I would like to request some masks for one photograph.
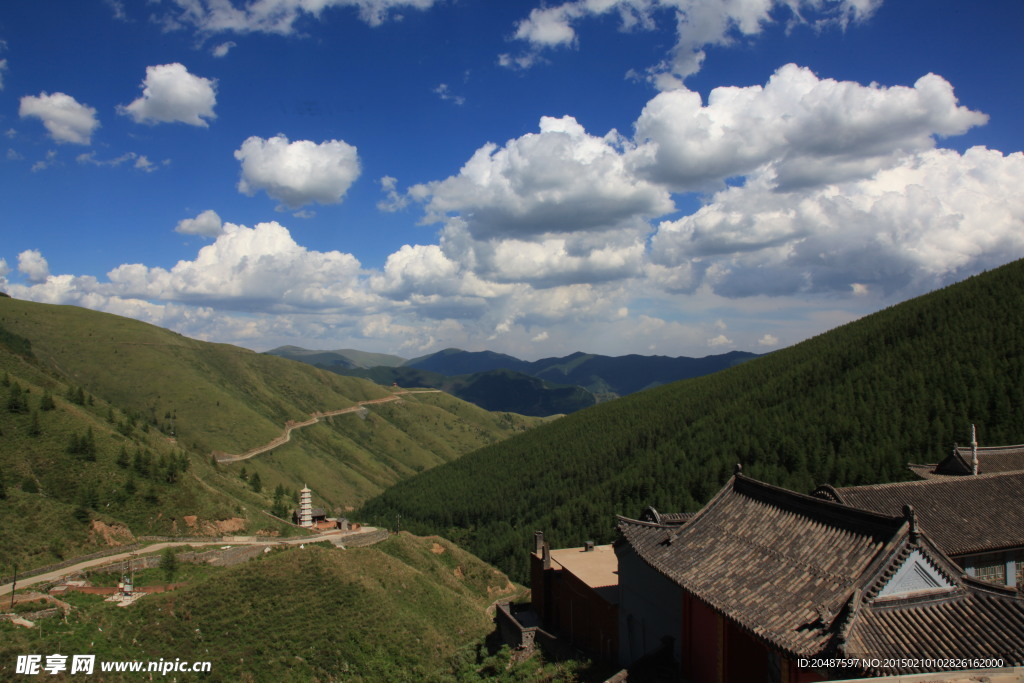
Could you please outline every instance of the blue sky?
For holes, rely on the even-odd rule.
[[[577,351],[701,356],[736,349],[762,352],[788,345],[880,308],[1024,256],[1024,157],[1022,147],[1024,3],[890,0],[580,0],[542,3],[475,0],[272,0],[14,1],[0,9],[0,288],[19,298],[80,305],[139,318],[192,336],[262,350],[288,343],[314,348],[357,348],[414,356],[443,348],[492,349],[529,359]]]

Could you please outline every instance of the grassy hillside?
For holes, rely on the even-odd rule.
[[[878,313],[791,347],[709,376],[663,386],[582,411],[399,484],[367,504],[360,513],[369,519],[402,515],[403,525],[415,532],[442,533],[518,578],[523,578],[530,533],[544,528],[555,546],[577,545],[588,539],[611,540],[614,513],[636,515],[648,504],[664,511],[695,510],[717,490],[739,461],[750,476],[806,492],[821,482],[845,485],[909,478],[906,462],[934,462],[943,457],[954,440],[966,441],[971,421],[977,424],[982,444],[1024,443],[1024,262],[1018,262]]]
[[[95,653],[100,660],[156,660],[160,658],[212,662],[212,680],[298,681],[303,680],[340,680],[365,681],[438,679],[450,670],[458,649],[483,638],[494,629],[486,607],[499,598],[510,598],[520,591],[502,574],[443,539],[413,537],[403,533],[373,547],[346,550],[312,547],[277,551],[234,568],[202,571],[178,591],[146,597],[126,610],[92,596],[72,595],[67,599],[79,606],[67,619],[44,622],[44,628],[28,630],[0,622],[0,678],[12,678],[17,653]]]
[[[287,533],[289,529],[259,511],[292,506],[293,493],[307,483],[314,489],[314,504],[342,512],[400,480],[526,429],[537,420],[506,414],[492,414],[442,394],[403,396],[402,400],[327,419],[313,426],[293,431],[290,443],[245,462],[214,466],[210,451],[241,453],[279,437],[287,420],[307,420],[312,412],[354,407],[358,402],[392,396],[390,390],[361,379],[343,377],[302,364],[225,345],[198,341],[137,321],[75,307],[45,305],[0,296],[0,504],[0,574],[8,574],[15,560],[22,569],[93,551],[109,541],[130,538],[123,530],[113,536],[96,530],[96,522],[127,527],[134,534],[216,533],[218,529],[239,533]]]
[[[258,512],[265,502],[227,473],[215,469],[206,458],[196,457],[131,411],[125,411],[72,384],[64,383],[40,364],[27,340],[4,330],[5,341],[0,341],[0,575],[10,575],[13,563],[24,569],[45,565],[112,545],[132,542],[134,535],[190,533],[184,516],[196,516],[196,532],[218,533],[217,521],[230,528],[288,534],[289,528]]]

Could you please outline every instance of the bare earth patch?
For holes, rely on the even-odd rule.
[[[245,530],[246,526],[246,520],[243,518],[230,518],[225,520],[215,520],[212,523],[220,534],[229,534]]]
[[[437,543],[432,543],[431,552],[435,554],[442,554],[445,552],[445,548]]]
[[[93,520],[90,524],[89,533],[89,541],[96,544],[104,544],[108,546],[117,546],[135,543],[136,539],[129,529],[123,525],[119,524],[115,524],[109,525],[99,520]]]

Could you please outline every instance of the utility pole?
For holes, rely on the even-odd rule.
[[[13,563],[13,573],[11,595],[11,610],[13,613],[14,607],[15,594],[16,588],[17,570],[18,568],[16,563]]]

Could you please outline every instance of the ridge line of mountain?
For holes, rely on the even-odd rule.
[[[371,379],[381,385],[422,386],[437,388],[491,411],[504,411],[539,416],[570,413],[612,399],[675,381],[711,374],[759,356],[750,352],[734,351],[700,358],[629,355],[612,357],[578,351],[563,357],[549,357],[530,362],[492,351],[471,352],[450,348],[395,365],[367,367],[360,365],[340,351],[314,351],[288,345],[264,353],[303,362],[342,375]]]

